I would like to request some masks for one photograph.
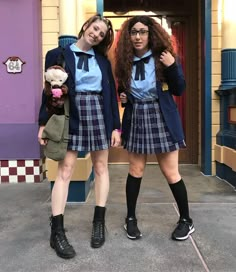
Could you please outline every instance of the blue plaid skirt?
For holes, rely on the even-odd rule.
[[[185,148],[186,146],[184,139],[178,142],[173,142],[168,129],[163,118],[159,105],[158,100],[148,100],[144,101],[136,101],[133,105],[133,109],[131,125],[130,133],[129,138],[124,148],[131,152],[142,154],[153,154],[164,153],[173,151],[177,150],[181,148]]]
[[[69,135],[68,150],[81,151],[95,151],[108,149],[109,147],[108,139],[107,139],[103,113],[103,98],[100,94],[92,92],[87,92],[85,93],[81,92],[76,94],[75,98],[75,102],[78,110],[78,116],[79,122],[78,131],[77,135]]]

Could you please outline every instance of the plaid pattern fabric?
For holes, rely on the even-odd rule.
[[[78,110],[79,124],[78,135],[69,135],[69,140],[68,149],[78,151],[95,151],[107,149],[109,148],[108,140],[107,139],[104,121],[103,112],[103,105],[102,101],[103,97],[96,93],[87,93],[89,92],[84,93],[80,92],[82,93],[77,93],[75,98],[76,104]]]
[[[185,140],[175,143],[173,142],[167,127],[160,111],[159,104],[157,100],[147,100],[145,101],[136,101],[133,106],[133,112],[132,117],[130,134],[129,139],[124,147],[130,152],[142,154],[155,154],[169,152],[182,148],[186,147]]]

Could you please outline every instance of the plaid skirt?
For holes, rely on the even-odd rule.
[[[159,105],[158,100],[148,100],[144,101],[136,101],[133,105],[133,109],[131,125],[130,133],[129,138],[124,148],[131,152],[142,154],[153,154],[164,153],[173,151],[177,150],[181,148],[185,148],[186,146],[184,139],[178,142],[173,142],[171,136],[163,118]]]
[[[81,92],[76,94],[75,99],[76,106],[78,111],[78,121],[79,119],[78,133],[75,135],[69,135],[68,150],[81,151],[95,151],[108,149],[109,147],[108,139],[107,139],[105,126],[103,112],[103,98],[100,94],[92,92],[87,92],[85,93]]]

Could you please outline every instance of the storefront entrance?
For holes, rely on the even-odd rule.
[[[199,63],[198,46],[200,42],[200,38],[198,35],[198,24],[197,24],[199,16],[198,11],[198,0],[193,1],[183,0],[173,1],[169,0],[161,1],[136,1],[119,1],[119,5],[112,2],[116,1],[104,1],[104,15],[112,20],[115,30],[118,31],[121,24],[127,17],[142,13],[143,14],[151,14],[150,16],[155,17],[170,30],[177,42],[179,55],[185,74],[187,86],[185,94],[179,98],[175,98],[180,112],[185,133],[187,148],[180,151],[180,162],[188,164],[196,164],[198,160],[199,132],[199,122],[198,118],[199,114],[199,100],[200,92],[198,72]],[[117,149],[118,148],[111,149],[109,160],[110,163],[127,163],[127,152],[122,147]],[[155,156],[149,156],[148,162],[156,162]]]

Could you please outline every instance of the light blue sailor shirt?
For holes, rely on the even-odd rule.
[[[145,79],[143,80],[135,80],[136,65],[133,65],[132,71],[131,82],[131,93],[134,97],[135,98],[139,100],[156,98],[158,97],[156,89],[156,82],[155,67],[154,58],[151,56],[148,63],[144,63]],[[153,53],[149,50],[140,58],[136,56],[134,57],[134,61],[137,61],[141,59],[149,56]]]
[[[75,61],[75,72],[76,70],[75,77],[75,91],[78,92],[85,92],[92,91],[101,92],[102,90],[102,74],[98,64],[96,60],[95,55],[93,48],[85,52],[81,50],[74,44],[73,43],[70,47],[70,49],[74,52],[82,52],[87,53],[87,54],[93,56],[89,58],[88,57],[88,61],[89,71],[85,71],[84,69],[77,69],[77,65],[79,60],[79,57],[74,53]]]

